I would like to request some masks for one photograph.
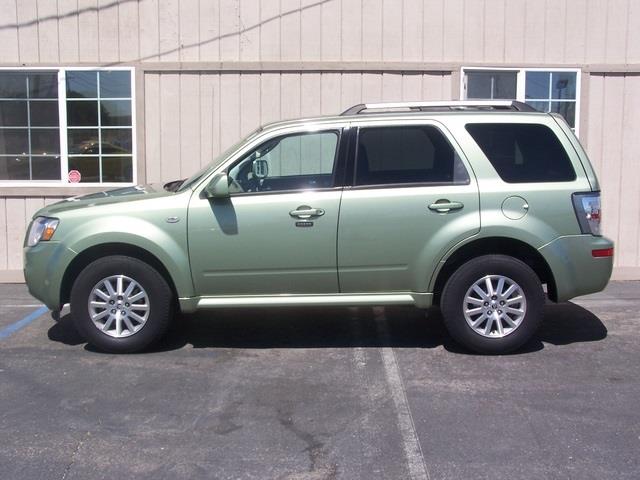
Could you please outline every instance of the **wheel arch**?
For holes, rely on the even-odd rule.
[[[556,301],[557,297],[557,289],[552,271],[544,257],[532,246],[522,241],[504,237],[487,237],[474,240],[461,246],[450,255],[438,272],[434,286],[434,304],[439,304],[441,293],[448,279],[459,267],[469,260],[482,255],[495,254],[509,255],[522,261],[534,271],[542,283],[547,285],[547,294],[551,300]]]

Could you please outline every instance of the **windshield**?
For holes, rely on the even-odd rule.
[[[255,130],[246,137],[233,145],[215,158],[212,162],[206,165],[184,181],[177,191],[180,192],[192,187],[205,177],[221,163],[244,144],[249,141],[263,129],[260,127]]]

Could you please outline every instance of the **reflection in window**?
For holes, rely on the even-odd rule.
[[[544,112],[551,112],[560,113],[571,127],[575,128],[575,119],[577,84],[577,72],[549,71],[526,71],[525,93],[526,103],[538,110]]]

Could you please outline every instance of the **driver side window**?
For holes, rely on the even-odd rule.
[[[333,174],[339,135],[337,131],[326,131],[322,132],[300,133],[273,138],[265,142],[241,159],[228,170],[231,193],[241,193],[329,188],[333,186]]]

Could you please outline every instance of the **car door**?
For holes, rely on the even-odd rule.
[[[290,131],[285,134],[266,135],[255,141],[258,145],[240,156],[225,169],[229,177],[230,198],[206,199],[194,192],[189,208],[188,242],[192,275],[197,294],[202,296],[331,293],[338,293],[336,249],[338,213],[342,189],[338,165],[341,128],[317,131]]]
[[[415,121],[398,123],[379,121],[371,121],[359,125],[354,153],[353,181],[351,187],[345,187],[341,204],[338,239],[338,264],[341,293],[403,292],[426,292],[433,272],[442,256],[454,245],[479,231],[480,224],[478,187],[472,171],[457,144],[442,125],[434,121]]]

